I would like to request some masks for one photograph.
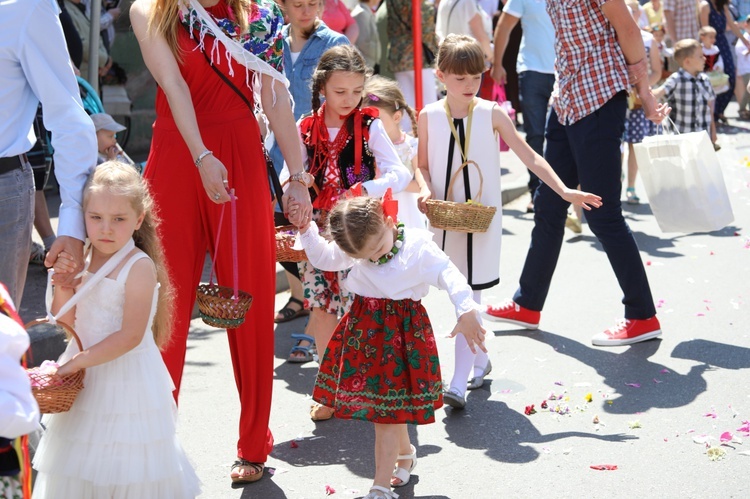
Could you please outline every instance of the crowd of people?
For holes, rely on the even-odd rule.
[[[319,360],[310,416],[315,422],[338,418],[373,422],[375,429],[375,472],[367,499],[398,497],[392,489],[408,484],[418,459],[405,425],[433,423],[439,407],[465,408],[467,391],[481,387],[493,367],[484,345],[483,319],[538,328],[566,228],[580,231],[580,217],[568,214],[569,207],[586,211],[586,221],[602,245],[623,292],[624,320],[592,338],[594,346],[618,346],[654,339],[662,334],[639,249],[622,213],[623,156],[628,157],[625,202],[636,204],[634,147],[670,115],[679,131],[707,131],[714,142],[729,99],[738,98],[741,119],[750,118],[750,21],[747,2],[599,0],[571,5],[533,0],[421,0],[422,68],[415,68],[411,3],[403,0],[135,0],[128,15],[147,68],[158,85],[151,148],[142,173],[117,144],[116,134],[125,128],[109,115],[84,109],[74,72],[87,75],[91,4],[81,0],[34,0],[0,5],[0,195],[0,286],[1,451],[0,497],[26,497],[30,489],[15,477],[22,467],[9,440],[39,429],[39,412],[18,360],[29,344],[14,305],[20,303],[30,256],[50,270],[49,320],[72,324],[82,343],[70,342],[56,369],[59,378],[86,369],[86,385],[68,412],[43,416],[44,432],[32,464],[38,472],[33,497],[86,497],[191,498],[200,494],[200,482],[176,437],[175,418],[186,357],[189,324],[206,252],[213,255],[219,284],[238,286],[254,298],[243,323],[227,323],[227,334],[241,410],[231,482],[243,484],[261,480],[274,442],[270,426],[274,353],[273,324],[309,316],[287,360],[295,364]],[[502,229],[499,150],[503,143],[529,168],[534,231],[516,294],[503,304],[482,305],[482,291],[498,284]],[[447,290],[456,312],[455,365],[445,387],[429,317],[420,302],[432,286]],[[497,208],[485,232],[444,230],[428,224],[430,200]],[[274,318],[275,226],[294,225],[307,259],[298,264],[284,261],[292,297]],[[101,77],[109,71],[119,4],[103,2],[98,63]],[[495,91],[506,83],[511,69],[518,73],[525,140]],[[62,201],[56,238],[50,227],[43,191],[53,158]],[[515,68],[503,67],[512,29],[520,23],[523,34]],[[422,71],[422,109],[416,109],[415,71]],[[274,182],[284,186],[276,209],[268,201]],[[32,224],[45,245],[32,254]],[[225,207],[230,207],[232,222],[223,223]]]

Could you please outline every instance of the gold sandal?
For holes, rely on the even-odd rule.
[[[253,463],[239,457],[232,466],[230,473],[230,477],[233,483],[251,483],[259,480],[262,478],[264,471],[264,463]],[[239,469],[240,469],[235,475],[235,469]],[[240,473],[239,471],[244,471],[244,473]]]

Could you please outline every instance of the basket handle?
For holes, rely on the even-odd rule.
[[[104,263],[100,269],[82,286],[75,293],[60,309],[56,315],[52,314],[51,309],[53,294],[52,278],[55,270],[48,271],[46,292],[45,293],[45,302],[48,322],[52,324],[57,324],[57,317],[62,317],[76,305],[91,289],[116,268],[135,247],[132,237],[126,244]]]
[[[452,196],[453,187],[459,173],[466,167],[471,163],[475,167],[479,175],[479,187],[476,198],[477,202],[481,202],[482,193],[483,185],[483,176],[481,170],[476,162],[472,160],[468,160],[463,163],[459,167],[452,176],[449,185],[448,190],[446,194],[446,200],[451,200]]]
[[[42,324],[49,323],[60,326],[65,330],[67,334],[75,340],[79,349],[79,351],[83,351],[82,343],[79,337],[73,328],[65,322],[59,321],[54,322],[54,323],[47,318],[39,318],[41,319],[36,319],[29,322],[24,325],[24,329],[28,330],[30,328]],[[31,346],[29,346],[28,355],[24,356],[25,361],[27,356],[30,360],[30,362],[33,362],[33,358],[31,358]]]
[[[233,299],[236,304],[239,301],[238,266],[237,231],[237,225],[236,202],[235,190],[231,189],[229,192],[230,199],[231,217],[232,250],[233,268]],[[211,264],[209,283],[210,287],[214,285],[215,265],[218,254],[220,238],[223,222],[226,204],[222,204],[219,222],[216,235],[214,253]]]

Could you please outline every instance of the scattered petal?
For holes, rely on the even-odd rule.
[[[292,440],[290,443],[290,448],[298,448],[299,446],[296,441]]]
[[[595,415],[593,419],[593,424],[599,424],[600,422],[598,415]]]
[[[723,459],[726,455],[726,451],[719,447],[710,447],[706,453],[711,461],[717,461]]]
[[[557,381],[555,382],[554,383],[554,384],[560,386],[564,386],[562,382],[561,381]]]
[[[626,386],[629,386],[635,388],[639,388],[642,386],[638,383],[625,383]]]
[[[731,442],[733,438],[733,434],[727,431],[728,432],[724,432],[720,435],[719,439],[722,444],[724,443]]]
[[[591,403],[593,399],[592,393],[587,393],[585,396],[585,401],[589,403]]]
[[[597,465],[591,465],[590,468],[594,470],[616,470],[618,469],[617,465],[607,464],[601,464]]]
[[[325,490],[326,496],[329,496],[335,494],[335,489],[331,486],[327,484],[326,486],[325,484]]]
[[[700,317],[704,317],[706,315],[703,313],[696,313],[696,316]]]
[[[501,394],[507,394],[512,392],[512,390],[510,389],[505,389],[500,391]]]
[[[516,429],[515,431],[514,429],[514,433],[518,435],[520,435],[520,430]]]
[[[536,413],[536,411],[533,404],[532,405],[526,406],[525,409],[524,413],[527,415],[531,415]]]
[[[660,373],[664,374],[668,374],[670,371],[667,369],[665,368],[661,370]]]
[[[635,429],[642,428],[642,425],[639,420],[628,422],[630,429]]]
[[[545,399],[540,405],[541,409],[547,409],[548,407],[547,401]]]
[[[704,435],[697,435],[693,437],[693,442],[699,444],[708,444],[714,438],[709,435],[702,434]]]
[[[558,397],[552,392],[551,391],[547,398],[547,400],[553,401],[558,399]]]
[[[715,419],[718,417],[714,408],[711,408],[711,410],[703,415],[705,417],[709,417]]]
[[[646,261],[646,266],[651,266],[652,264],[653,263],[649,260],[650,261]]]
[[[750,436],[750,421],[746,420],[747,421],[742,421],[742,426],[735,431],[742,433],[743,433],[747,436]]]
[[[552,452],[551,448],[547,447],[542,447],[542,451],[547,454],[550,454]]]
[[[664,382],[655,378],[653,380],[654,383],[658,384]]]
[[[607,404],[610,405],[612,405],[614,402],[611,400],[607,400]]]

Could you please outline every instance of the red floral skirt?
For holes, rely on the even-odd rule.
[[[436,409],[442,406],[442,382],[437,349],[431,324],[424,308],[419,301],[367,298],[356,295],[350,308],[338,325],[322,359],[313,394],[314,401],[335,409],[336,418],[364,420],[382,424],[426,424],[434,422]]]

